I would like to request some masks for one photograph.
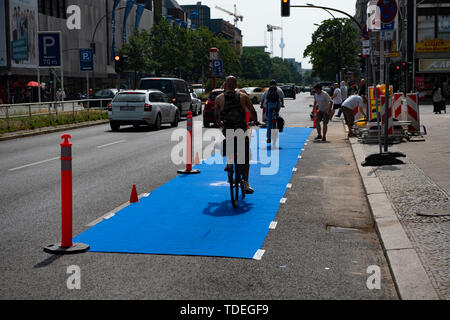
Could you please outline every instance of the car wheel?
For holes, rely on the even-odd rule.
[[[110,121],[110,126],[112,131],[119,131],[120,127],[120,125],[114,122]]]
[[[200,116],[202,113],[202,105],[200,105],[199,112]]]
[[[252,99],[252,103],[255,104],[257,104],[258,100],[257,97],[253,97]]]
[[[155,121],[155,125],[154,123],[153,128],[155,131],[160,130],[161,126],[161,116],[162,115],[158,114],[156,119]]]
[[[175,114],[174,120],[171,124],[172,127],[177,127],[179,122],[180,116],[179,118],[179,114],[178,110]]]
[[[209,122],[207,121],[203,121],[203,125],[205,128],[209,128]]]

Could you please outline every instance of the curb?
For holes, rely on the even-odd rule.
[[[55,127],[45,127],[33,130],[24,131],[20,131],[8,133],[6,133],[0,136],[0,141],[10,140],[19,138],[39,135],[67,130],[93,126],[102,124],[106,124],[110,121],[106,119],[107,120],[101,120],[91,121],[73,124],[63,125]]]
[[[372,216],[375,222],[375,226],[395,284],[400,299],[405,300],[439,300],[438,296],[418,256],[401,223],[398,219],[394,208],[389,199],[385,190],[376,174],[376,168],[372,167],[364,167],[360,164],[365,160],[366,155],[362,147],[357,138],[349,138],[352,151],[366,192],[367,198]]]

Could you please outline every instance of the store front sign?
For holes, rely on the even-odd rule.
[[[424,72],[422,73],[431,72],[450,72],[450,59],[420,59],[419,62],[419,72]]]
[[[416,52],[450,52],[450,42],[440,39],[434,39],[432,40],[426,39],[422,42],[416,43]]]

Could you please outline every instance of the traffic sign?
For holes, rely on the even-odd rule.
[[[38,39],[39,67],[61,67],[62,63],[61,57],[62,57],[61,51],[62,47],[61,42],[61,31],[38,31]]]
[[[393,21],[395,18],[397,14],[398,9],[397,5],[396,0],[379,0],[377,4],[380,8],[380,18],[381,22],[385,23],[389,23]]]
[[[215,76],[221,76],[223,72],[223,60],[212,60],[212,75]]]
[[[81,49],[79,50],[80,58],[80,71],[93,71],[93,52],[91,48],[87,48],[89,49]]]
[[[363,40],[362,43],[362,47],[365,48],[369,48],[370,46],[370,40]]]
[[[363,48],[362,50],[362,54],[365,55],[370,55],[371,53],[371,52],[370,48]]]

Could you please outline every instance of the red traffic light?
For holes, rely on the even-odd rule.
[[[404,62],[402,64],[404,68],[406,66],[406,62]]]
[[[398,71],[400,68],[400,66],[397,65],[396,68]]]

